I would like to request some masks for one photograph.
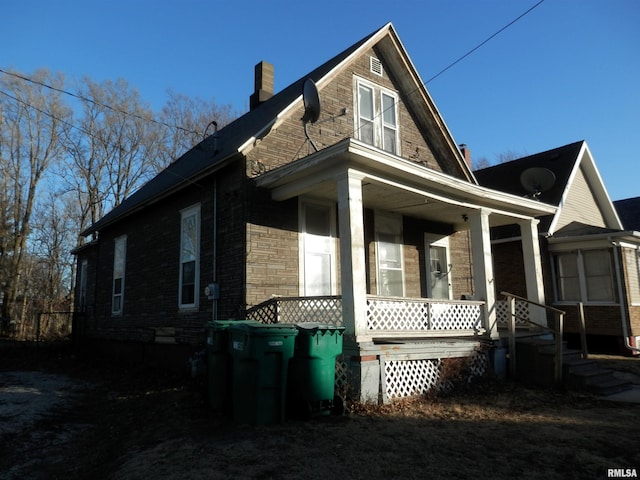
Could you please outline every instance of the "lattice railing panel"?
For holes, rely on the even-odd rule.
[[[528,303],[517,299],[515,302],[516,325],[527,325],[527,322],[530,318],[529,307]],[[507,300],[498,300],[496,303],[496,313],[499,326],[507,326],[508,319],[509,315],[508,304]]]
[[[339,326],[343,326],[342,309],[342,301],[340,297],[332,296],[327,296],[323,297],[289,297],[275,298],[254,307],[247,311],[247,317],[268,324],[278,323],[291,324],[303,322],[315,322],[326,325]]]
[[[388,331],[417,330],[476,330],[483,327],[482,302],[437,301],[426,299],[412,299],[404,298],[390,299],[370,296],[367,301],[367,323],[369,330],[384,330]]]
[[[434,303],[430,305],[431,328],[435,330],[456,330],[477,329],[482,326],[482,312],[479,304],[456,304]]]
[[[385,299],[369,298],[367,301],[367,322],[369,330],[425,330],[429,328],[428,321],[429,304],[423,301],[408,301],[396,299]]]

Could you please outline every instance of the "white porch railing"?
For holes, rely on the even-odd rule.
[[[464,301],[371,296],[367,296],[367,328],[373,337],[394,337],[445,336],[450,335],[467,336],[483,334],[485,330],[482,301]],[[342,309],[342,298],[338,296],[322,296],[320,297],[275,297],[251,308],[247,312],[247,317],[267,324],[282,323],[315,322],[338,326],[343,326]]]
[[[441,300],[422,298],[407,298],[367,296],[367,328],[375,337],[386,336],[416,336],[473,335],[483,334],[485,330],[483,310],[484,301]]]

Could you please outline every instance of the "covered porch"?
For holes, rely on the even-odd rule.
[[[544,298],[536,216],[553,213],[556,208],[531,199],[518,197],[487,189],[386,152],[349,138],[309,156],[266,173],[256,179],[257,186],[269,189],[273,200],[284,201],[298,197],[312,197],[337,204],[340,287],[338,296],[275,298],[250,310],[252,315],[262,315],[271,309],[273,321],[282,322],[293,304],[298,314],[287,317],[290,323],[303,310],[306,321],[319,315],[317,321],[337,323],[345,327],[345,353],[348,365],[362,400],[386,398],[384,385],[389,382],[389,362],[423,362],[470,355],[482,346],[499,340],[497,303],[493,274],[490,227],[515,223],[520,226],[525,264],[528,298],[544,305]],[[467,254],[471,268],[472,291],[460,298],[412,298],[375,295],[368,291],[364,212],[365,208],[449,226],[452,232],[468,231],[470,240]],[[540,321],[544,322],[544,312],[529,312]],[[396,365],[394,371],[404,370]]]

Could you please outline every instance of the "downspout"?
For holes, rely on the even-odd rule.
[[[619,242],[616,242],[610,239],[610,243],[613,245],[614,251],[614,265],[616,273],[618,289],[618,294],[620,301],[620,308],[621,322],[625,348],[635,353],[640,353],[640,349],[632,346],[631,345],[629,340],[630,338],[627,326],[627,314],[626,310],[627,300],[624,292],[621,271],[620,259],[619,257],[622,253],[622,248]]]

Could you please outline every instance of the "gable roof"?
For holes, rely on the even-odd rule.
[[[622,223],[624,229],[640,232],[640,197],[634,197],[613,202]]]
[[[393,28],[392,24],[388,23],[357,42],[248,112],[224,127],[198,144],[158,174],[98,221],[83,231],[80,235],[87,236],[115,222],[192,184],[223,167],[251,149],[259,139],[268,134],[302,99],[302,88],[306,79],[312,78],[320,91],[323,84],[331,79],[332,74],[356,55],[378,44],[393,69],[404,69],[398,80],[410,93],[406,99],[424,126],[436,151],[441,155],[447,155],[455,161],[463,177],[468,181],[477,183],[471,170],[466,163]]]
[[[540,231],[553,234],[557,227],[576,177],[581,168],[587,178],[590,192],[606,223],[605,227],[620,230],[622,226],[604,185],[591,154],[585,141],[579,141],[567,145],[490,167],[474,171],[478,183],[484,186],[520,196],[532,196],[520,180],[522,173],[531,168],[542,168],[550,170],[555,175],[555,181],[550,188],[540,193],[538,200],[559,207],[553,216],[541,218]]]

